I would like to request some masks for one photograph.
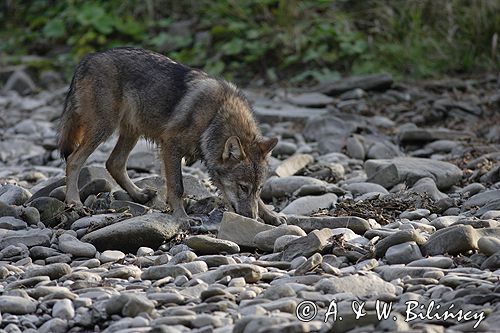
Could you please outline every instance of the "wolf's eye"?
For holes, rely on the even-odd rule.
[[[248,186],[240,184],[239,186],[241,191],[245,193],[249,192],[248,191]]]

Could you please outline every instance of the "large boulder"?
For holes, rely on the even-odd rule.
[[[399,183],[405,183],[410,187],[420,179],[427,177],[433,179],[439,189],[447,189],[458,182],[462,176],[462,171],[456,166],[451,163],[421,158],[399,157],[392,159],[388,159],[370,160],[366,161],[364,166],[368,177],[368,181],[382,185],[386,188],[390,188]]]
[[[189,228],[187,221],[175,220],[172,215],[160,213],[153,213],[135,217],[119,222],[113,224],[94,231],[82,237],[82,241],[93,244],[99,251],[110,250],[120,250],[126,253],[135,253],[140,247],[145,246],[153,248],[157,248],[165,241],[169,240],[180,232]]]

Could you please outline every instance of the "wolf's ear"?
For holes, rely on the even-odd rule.
[[[263,156],[265,156],[272,151],[272,150],[276,145],[278,142],[278,138],[274,137],[272,138],[266,139],[258,143],[258,144]]]
[[[230,136],[226,141],[224,149],[222,156],[222,158],[224,162],[231,158],[233,158],[239,161],[243,160],[245,158],[245,154],[243,150],[243,148],[239,139],[237,136]]]

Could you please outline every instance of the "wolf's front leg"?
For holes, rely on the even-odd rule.
[[[182,172],[181,165],[182,155],[176,148],[171,145],[162,145],[162,160],[163,158],[165,176],[167,189],[167,201],[173,211],[174,218],[186,218],[188,217],[185,211],[182,198],[184,191],[182,177]]]
[[[286,224],[286,217],[283,215],[276,212],[270,210],[260,198],[259,197],[258,204],[258,214],[261,219],[267,224],[278,226],[279,225]]]

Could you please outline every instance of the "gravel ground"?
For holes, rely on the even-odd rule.
[[[116,139],[102,145],[89,159],[79,178],[80,194],[87,209],[78,211],[64,204],[64,165],[56,149],[57,122],[67,88],[54,72],[33,79],[21,69],[15,67],[0,95],[0,332],[284,332],[500,332],[500,77],[494,76],[409,83],[394,82],[387,74],[327,83],[306,91],[247,90],[264,134],[281,138],[269,161],[271,171],[262,191],[262,199],[287,217],[287,225],[275,227],[225,211],[202,162],[183,168],[187,212],[202,219],[203,225],[187,226],[173,219],[166,208],[159,161],[154,146],[141,140],[129,157],[128,172],[137,185],[163,189],[145,206],[131,201],[103,167]]]

